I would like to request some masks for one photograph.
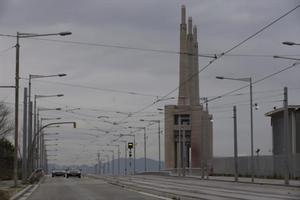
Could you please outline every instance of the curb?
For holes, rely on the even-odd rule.
[[[14,195],[9,199],[12,200],[16,200],[22,196],[28,191],[33,188],[34,185],[28,185],[26,188]]]
[[[10,200],[16,200],[20,198],[29,191],[36,186],[38,187],[40,184],[44,182],[46,178],[45,177],[44,175],[38,182],[39,183],[33,184],[31,184],[29,185],[21,191],[11,197]]]

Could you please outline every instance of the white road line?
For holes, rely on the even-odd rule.
[[[131,189],[125,188],[124,189],[126,190],[136,192],[143,195],[152,197],[165,200],[171,200],[173,199],[169,198],[153,194],[139,191]]]
[[[20,198],[17,200],[24,200],[28,199],[33,192],[38,188],[39,184],[36,185],[31,189],[27,192]]]

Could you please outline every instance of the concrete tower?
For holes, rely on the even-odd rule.
[[[212,156],[212,124],[210,120],[212,116],[206,111],[204,111],[202,105],[200,105],[199,88],[199,75],[197,32],[197,27],[192,25],[192,18],[189,17],[186,24],[186,7],[182,5],[181,12],[180,37],[179,75],[179,86],[178,105],[169,105],[165,106],[165,166],[170,169],[186,167],[198,168],[205,167],[209,167]]]
[[[198,52],[197,31],[197,27],[192,25],[192,19],[190,16],[188,19],[188,26],[186,23],[186,11],[185,6],[182,6],[181,11],[180,37],[180,51],[179,64],[180,68],[179,79],[180,86],[179,88],[178,105],[199,105],[199,80],[198,69],[199,71],[198,62]]]

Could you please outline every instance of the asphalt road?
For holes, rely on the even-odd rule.
[[[138,175],[131,177],[122,177],[115,179],[116,183],[124,185],[128,188],[133,188],[160,195],[164,195],[169,194],[169,196],[180,197],[180,199],[190,199],[213,200],[300,200],[300,187],[292,187],[276,185],[264,184],[238,183],[225,181],[203,180],[193,178],[183,177],[160,176],[150,175]],[[107,179],[113,180],[113,178],[107,176]]]
[[[86,177],[80,178],[69,178],[57,177],[53,178],[49,177],[46,177],[45,181],[31,194],[27,200],[157,200],[158,198],[153,197],[133,191],[127,190],[120,187],[109,184],[101,180]]]

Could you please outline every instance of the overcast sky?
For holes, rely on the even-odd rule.
[[[111,45],[115,46],[174,51],[179,51],[179,38],[180,6],[185,3],[188,16],[193,16],[193,23],[198,26],[199,54],[219,54],[229,49],[266,25],[298,5],[300,1],[292,0],[160,0],[43,0],[0,0],[0,34],[10,34],[15,35],[17,31],[24,33],[54,33],[62,31],[72,31],[72,36],[61,37],[57,36],[40,38],[77,42],[83,42],[77,44],[31,39],[21,39],[20,60],[21,92],[20,105],[23,101],[23,88],[27,87],[29,74],[49,75],[66,72],[67,77],[33,80],[33,94],[46,95],[63,93],[65,97],[38,99],[38,106],[49,108],[62,107],[63,111],[53,111],[41,112],[41,117],[62,117],[64,121],[76,121],[79,129],[73,129],[67,125],[56,128],[50,128],[45,131],[49,133],[59,132],[58,153],[56,164],[95,164],[97,149],[110,149],[102,146],[117,138],[112,134],[129,133],[130,130],[104,122],[96,116],[109,116],[109,122],[129,122],[121,126],[143,126],[148,124],[138,121],[142,118],[163,120],[163,114],[157,113],[157,108],[162,108],[166,104],[175,104],[176,100],[162,101],[128,118],[119,112],[134,113],[155,101],[157,97],[167,94],[178,86],[179,54],[145,51],[135,49],[106,47]],[[284,46],[280,42],[289,41],[300,42],[300,8],[299,8],[241,46],[215,62],[200,74],[200,96],[209,98],[217,96],[245,85],[247,83],[224,80],[216,80],[214,76],[239,77],[251,77],[256,81],[293,63],[293,61],[278,59],[274,59],[272,55],[300,56],[300,46]],[[260,148],[262,154],[272,154],[272,145],[270,119],[263,114],[282,105],[284,85],[289,87],[289,104],[300,104],[300,67],[298,66],[259,83],[253,86],[254,103],[258,103],[259,109],[254,111],[254,148]],[[237,104],[238,114],[238,142],[240,155],[250,155],[250,140],[249,87],[234,93],[239,95],[228,96],[209,103],[209,108],[214,117],[214,156],[229,156],[233,154],[233,133],[232,106]],[[0,37],[0,85],[13,85],[15,68],[15,38]],[[147,131],[148,156],[158,160],[157,135],[157,125],[153,124]],[[6,101],[13,111],[14,91],[9,89],[0,89],[0,100]],[[137,132],[137,157],[143,157],[143,132]],[[211,59],[199,57],[200,69],[208,63]],[[102,132],[91,130],[96,128],[111,131],[103,137]],[[177,90],[168,97],[177,97]],[[49,146],[48,149],[56,149]]]

